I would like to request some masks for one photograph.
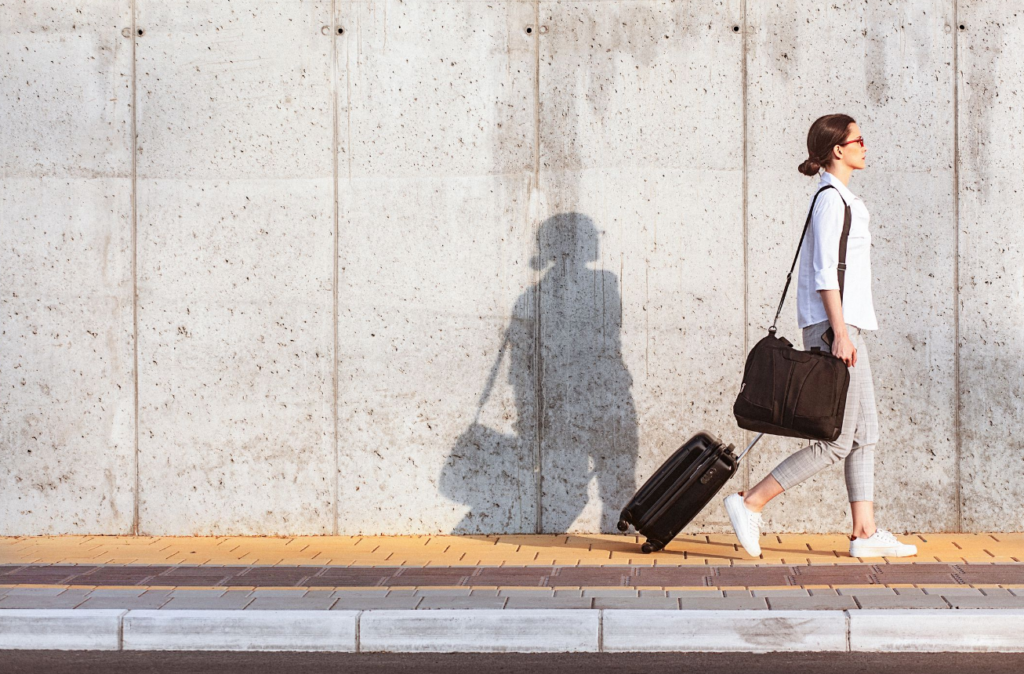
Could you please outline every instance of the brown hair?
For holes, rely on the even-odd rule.
[[[843,114],[831,114],[820,117],[814,121],[809,130],[807,139],[808,157],[798,168],[801,173],[810,176],[816,175],[822,167],[826,167],[831,163],[833,146],[844,142],[850,126],[856,121],[850,116]]]

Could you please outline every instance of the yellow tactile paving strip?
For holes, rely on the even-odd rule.
[[[710,565],[814,565],[940,562],[978,564],[1024,562],[1024,533],[994,534],[919,534],[900,537],[918,546],[919,555],[907,558],[859,559],[848,556],[848,538],[842,535],[769,534],[762,537],[762,558],[750,558],[739,548],[733,536],[720,534],[680,536],[661,552],[645,556],[639,550],[642,538],[632,535],[401,536],[187,537],[68,536],[0,537],[0,564],[126,564],[375,566],[379,567],[484,566],[604,566],[627,565],[647,566]]]

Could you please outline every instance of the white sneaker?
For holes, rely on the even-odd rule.
[[[761,553],[759,542],[762,521],[761,514],[751,511],[746,507],[741,495],[734,493],[724,499],[724,504],[733,528],[740,543],[746,552],[753,557],[759,557]]]
[[[850,542],[850,557],[898,557],[913,556],[917,554],[917,546],[899,542],[892,533],[881,529],[876,529],[875,533],[867,538],[857,538]]]

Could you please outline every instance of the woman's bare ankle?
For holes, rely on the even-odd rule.
[[[743,496],[744,502],[745,507],[749,510],[756,513],[760,513],[764,507],[765,503],[760,503],[756,501],[751,501],[751,494],[748,493],[746,494],[742,491],[738,493]]]
[[[858,538],[868,538],[875,533],[877,527],[873,526],[870,529],[866,528],[862,528],[858,530],[855,530],[851,536],[851,540]]]

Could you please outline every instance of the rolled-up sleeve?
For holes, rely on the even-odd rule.
[[[811,224],[815,243],[813,259],[814,277],[814,286],[816,291],[835,289],[839,290],[838,271],[839,244],[843,228],[845,211],[842,199],[835,189],[830,189],[820,194],[814,207]]]

